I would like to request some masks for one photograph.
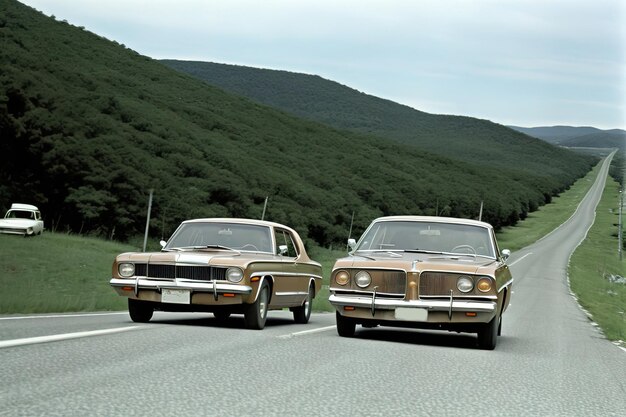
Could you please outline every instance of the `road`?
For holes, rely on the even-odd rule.
[[[271,312],[264,331],[245,330],[242,317],[234,317],[221,325],[211,315],[158,313],[149,324],[133,324],[125,313],[106,313],[28,316],[0,316],[0,359],[2,380],[0,416],[116,416],[121,415],[292,416],[301,415],[340,416],[464,415],[473,416],[622,416],[626,415],[626,352],[604,339],[569,293],[566,273],[568,258],[588,229],[606,177],[606,167],[572,219],[544,239],[512,255],[509,262],[515,278],[512,305],[504,316],[503,332],[495,352],[476,349],[474,335],[387,328],[359,329],[355,338],[339,338],[335,331],[333,314],[314,314],[307,325],[296,325],[287,311]]]

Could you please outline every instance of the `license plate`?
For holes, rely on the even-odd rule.
[[[162,289],[161,301],[165,303],[186,304],[190,304],[190,290],[170,289]]]
[[[410,321],[427,321],[428,317],[428,310],[420,308],[410,308],[400,307],[395,309],[395,318],[399,320]]]

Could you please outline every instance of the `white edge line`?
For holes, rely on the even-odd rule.
[[[12,320],[31,319],[54,318],[79,317],[101,316],[110,315],[128,314],[127,310],[121,312],[99,313],[72,314],[67,314],[45,315],[38,315],[20,316],[16,316],[0,317],[0,320]]]
[[[100,330],[71,333],[36,337],[0,341],[0,348],[5,348],[33,344],[37,344],[57,341],[73,339],[117,333],[139,329],[145,326],[130,326],[128,327],[116,328]]]
[[[321,332],[336,328],[336,327],[337,326],[334,325],[330,326],[319,328],[308,330],[292,333],[286,335],[282,335],[276,337],[282,339],[286,339],[303,335]]]

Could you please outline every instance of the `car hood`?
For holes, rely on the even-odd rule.
[[[168,252],[138,252],[124,253],[117,256],[116,261],[121,262],[167,264],[202,265],[225,266],[245,266],[254,261],[276,261],[276,256],[271,254],[252,252],[244,252],[240,253],[232,251],[223,250],[204,250],[200,251]]]
[[[0,227],[17,228],[24,228],[33,227],[37,224],[37,220],[13,218],[11,219],[0,219]]]
[[[396,253],[396,256],[385,253],[377,253],[364,256],[356,255],[336,260],[334,269],[345,268],[359,268],[366,269],[370,268],[381,269],[385,268],[419,272],[426,271],[432,271],[441,272],[452,271],[471,274],[488,274],[490,270],[493,270],[498,263],[495,259],[480,257],[457,255],[449,255],[414,253]]]

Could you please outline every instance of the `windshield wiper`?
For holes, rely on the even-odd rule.
[[[406,249],[408,250],[404,250],[404,252],[411,253],[419,253],[432,254],[436,254],[440,255],[444,254],[444,252],[438,251],[425,250],[415,249]]]
[[[398,251],[382,250],[374,250],[370,252],[372,252],[377,254],[381,253],[389,255],[397,258],[403,256],[400,254],[396,252]],[[369,259],[375,260],[375,258],[359,253],[358,257],[359,256],[365,257]],[[355,251],[354,254],[355,254],[361,251]]]
[[[359,256],[372,260],[376,260],[376,259],[372,257],[367,255],[357,253],[360,251],[355,251],[351,253],[348,255],[355,256]]]
[[[220,249],[227,250],[239,253],[241,252],[237,250],[226,246],[214,244],[210,245],[199,245],[187,246],[172,248],[168,248],[167,250],[184,250],[205,249]]]

